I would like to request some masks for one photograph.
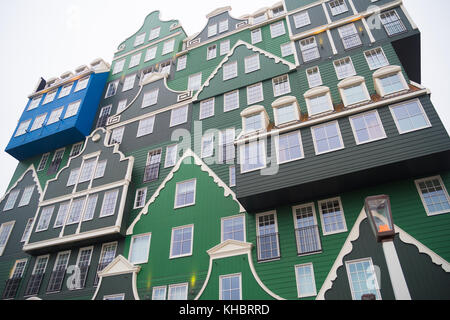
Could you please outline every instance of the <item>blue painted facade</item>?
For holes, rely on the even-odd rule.
[[[48,94],[54,91],[53,87],[40,91],[43,92],[39,105],[31,110],[28,110],[34,96],[39,98],[39,94],[34,94],[29,100],[10,141],[5,151],[15,158],[20,161],[58,148],[84,140],[86,136],[89,136],[97,110],[101,95],[104,89],[109,72],[92,73],[81,76],[74,77],[73,84],[70,93],[66,96],[59,98],[60,92],[65,85],[55,86],[57,92],[53,101],[43,105],[45,99]],[[73,116],[66,118],[65,117],[69,104],[77,101],[81,102],[77,113]],[[60,108],[63,107],[60,119],[54,123],[48,124],[49,119],[52,111]],[[35,119],[43,114],[47,115],[41,128],[31,131]],[[16,137],[16,133],[19,128],[20,124],[28,120],[31,120],[27,128],[27,132]],[[88,76],[90,77],[86,88],[75,92],[78,82]]]

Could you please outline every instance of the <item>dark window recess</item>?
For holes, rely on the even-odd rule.
[[[56,173],[57,172],[62,161],[63,155],[64,155],[64,151],[58,151],[55,155],[53,160],[50,165],[47,173],[48,175],[52,175]]]
[[[300,228],[295,230],[297,243],[297,249],[298,255],[302,255],[320,252],[322,249],[321,243],[318,226],[316,225]]]
[[[145,168],[144,177],[144,181],[145,183],[157,180],[159,177],[159,171],[160,167],[161,157],[162,150],[160,148],[159,150],[153,151],[149,153],[147,161],[147,165]]]
[[[107,123],[107,121],[110,115],[112,107],[110,106],[109,106],[101,109],[101,112],[98,120],[96,126],[96,128],[105,127]]]
[[[52,272],[50,279],[49,284],[47,288],[47,293],[53,293],[61,291],[63,283],[64,278],[66,273],[66,267],[62,269],[56,270]]]
[[[266,261],[271,260],[277,259],[281,257],[279,247],[278,249],[279,237],[279,233],[267,233],[269,234],[262,235],[257,237],[258,258],[258,262]]]
[[[42,274],[36,274],[31,276],[27,284],[27,286],[24,295],[25,297],[30,296],[36,295],[40,292],[39,291],[44,275],[44,273],[40,273]]]
[[[17,278],[12,278],[7,280],[5,286],[2,297],[2,299],[12,299],[16,296],[22,277],[15,277]]]

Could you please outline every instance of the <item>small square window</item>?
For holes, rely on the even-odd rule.
[[[115,62],[112,74],[114,75],[119,73],[123,71],[125,63],[125,59],[122,59],[122,60]]]
[[[195,178],[194,180],[191,180],[183,182],[177,183],[176,188],[175,204],[175,208],[180,208],[195,205],[196,182]]]
[[[133,74],[133,75],[128,76],[125,78],[123,86],[122,91],[123,92],[133,89],[135,83],[136,75],[137,74]]]
[[[256,71],[260,69],[260,59],[259,54],[256,54],[245,58],[245,73],[250,73]]]
[[[350,121],[355,138],[357,144],[361,144],[379,140],[387,137],[377,111],[373,111],[351,117],[350,116]]]
[[[237,275],[221,276],[220,279],[220,300],[234,300],[232,301],[242,300],[241,275],[239,274]]]
[[[69,95],[72,89],[73,85],[73,83],[66,85],[63,87],[61,89],[59,94],[58,99],[65,97]]]
[[[157,104],[158,99],[159,89],[157,88],[144,93],[143,100],[141,108],[144,108]]]
[[[232,92],[226,93],[224,95],[224,112],[226,112],[240,108],[239,107],[239,91],[237,90]]]
[[[187,300],[188,298],[188,285],[186,282],[185,284],[173,285],[169,286],[168,296],[168,300]]]
[[[68,105],[64,118],[65,119],[69,118],[78,114],[79,109],[81,104],[81,101],[77,101]]]
[[[141,60],[142,53],[138,53],[138,54],[133,55],[130,60],[129,66],[128,68],[130,69],[134,67],[139,65],[140,64],[140,60]]]
[[[270,25],[271,37],[271,38],[275,38],[285,34],[286,33],[283,20],[281,21]]]
[[[140,45],[144,43],[146,35],[144,32],[143,34],[141,34],[137,36],[136,36],[134,44],[135,47]]]
[[[104,217],[111,216],[115,214],[116,205],[119,194],[119,190],[117,189],[115,190],[109,191],[105,193],[103,201],[102,208],[100,213],[100,217]]]
[[[196,74],[189,76],[188,83],[188,90],[191,91],[196,91],[200,89],[201,85],[202,77],[202,73],[197,73],[199,74]]]
[[[251,105],[264,100],[263,92],[263,88],[262,83],[258,83],[258,84],[247,87],[247,101],[248,105]]]
[[[89,76],[84,78],[83,78],[79,80],[78,81],[75,89],[74,92],[77,92],[82,90],[86,88],[89,82],[90,78]]]
[[[157,28],[153,28],[150,32],[149,41],[156,39],[160,36],[161,27],[155,27]]]
[[[163,48],[162,55],[165,55],[174,51],[175,41],[174,39],[170,40],[169,40],[164,43]]]
[[[151,47],[147,49],[145,58],[145,62],[155,59],[157,51],[157,47],[155,46],[156,47]]]
[[[290,43],[283,44],[280,46],[282,57],[286,57],[292,55],[293,55],[294,51],[293,53],[292,43],[288,42]]]
[[[228,240],[245,241],[245,218],[242,214],[238,216],[222,218],[222,242]]]
[[[279,164],[281,164],[297,160],[304,158],[300,131],[290,133],[281,135],[276,139],[277,145],[277,160]]]
[[[310,17],[308,11],[304,11],[297,14],[293,16],[295,27],[298,29],[308,25],[311,24]]]
[[[208,38],[216,35],[217,33],[217,24],[213,24],[215,25],[210,25],[208,28]]]
[[[30,131],[33,131],[42,128],[44,124],[46,117],[47,117],[47,113],[40,115],[36,117],[31,127]]]
[[[154,126],[155,120],[155,116],[151,116],[149,117],[148,117],[139,121],[138,129],[137,133],[137,137],[140,137],[148,135],[152,133],[153,133]]]
[[[274,97],[278,97],[287,94],[291,92],[290,84],[288,75],[282,75],[282,76],[275,78],[272,80],[274,93]]]

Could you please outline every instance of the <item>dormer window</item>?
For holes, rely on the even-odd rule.
[[[377,93],[382,97],[399,92],[408,90],[409,87],[403,75],[402,70],[400,66],[388,66],[380,69],[376,71],[373,75],[374,82]]]
[[[246,134],[261,131],[265,131],[269,124],[269,119],[266,111],[263,106],[257,105],[258,106],[253,106],[246,109],[241,113],[243,130]]]
[[[334,110],[333,104],[329,88],[321,86],[322,87],[318,87],[308,90],[304,95],[306,102],[309,116],[314,116],[325,112],[329,112]]]
[[[277,126],[279,126],[291,123],[292,122],[300,120],[300,109],[296,98],[292,96],[287,96],[278,99],[272,104],[273,112],[274,110],[275,124]]]
[[[258,14],[253,17],[253,24],[257,24],[263,22],[267,20],[267,14],[265,13],[261,13],[263,14]]]
[[[348,78],[342,81],[338,84],[339,91],[341,95],[343,102],[346,107],[368,101],[370,100],[370,95],[368,91],[366,86],[364,77],[358,76]]]
[[[280,6],[278,6],[272,9],[272,13],[273,17],[277,17],[283,15],[285,13],[284,8],[282,5]]]

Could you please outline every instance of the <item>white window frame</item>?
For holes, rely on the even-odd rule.
[[[389,65],[390,64],[388,59],[382,47],[379,47],[368,50],[364,52],[364,56],[368,65],[371,71],[372,70],[376,70]],[[373,54],[374,51],[376,55],[380,54],[384,57],[385,61],[385,63],[380,65],[375,65],[369,61],[368,54],[373,55],[372,52]],[[379,50],[379,52],[375,52],[378,50]]]
[[[381,294],[380,291],[380,286],[377,279],[373,263],[372,258],[368,257],[370,258],[365,258],[356,260],[348,261],[345,262],[346,268],[347,278],[349,282],[349,286],[351,291],[352,299],[356,301],[353,285],[353,283],[351,279],[350,270],[350,265],[355,263],[368,262],[369,262],[371,268],[374,276],[374,280],[376,281],[376,290],[377,294],[376,299],[378,300],[382,300]]]
[[[290,132],[280,135],[277,135],[275,139],[276,152],[277,162],[279,164],[283,164],[303,159],[305,158],[303,147],[301,132],[300,130],[296,131]],[[298,136],[299,146],[301,153],[299,157],[283,161],[280,160],[280,144],[279,142],[280,136],[294,135],[297,134]]]
[[[356,75],[356,71],[353,63],[351,57],[347,56],[349,57],[346,57],[333,61],[333,64],[338,80],[341,80],[346,78],[351,77]],[[345,71],[350,71],[347,73],[342,73],[342,70],[339,69],[339,66],[337,66],[338,63],[342,65],[342,62],[346,62],[348,61],[349,63],[349,68],[345,68]]]
[[[255,215],[256,227],[256,235],[257,237],[261,236],[260,231],[259,218],[263,216],[270,215],[274,215],[274,225],[275,229],[274,232],[275,234],[279,234],[278,225],[277,213],[274,209],[273,211],[263,212],[265,213],[259,213]],[[275,261],[281,259],[280,244],[279,237],[277,237],[277,247],[278,257],[267,259],[261,260],[261,262]],[[257,259],[260,260],[260,248],[258,245],[256,249]]]
[[[248,173],[255,171],[261,170],[267,167],[267,160],[266,143],[263,139],[259,141],[253,141],[248,144],[242,144],[239,149],[241,162],[240,166],[241,166],[240,172],[241,174]],[[257,144],[258,152],[262,155],[262,159],[260,160],[263,160],[261,166],[253,169],[246,170],[244,169],[245,161],[245,147],[250,145],[251,144]]]
[[[177,60],[177,67],[176,71],[180,71],[186,69],[187,65],[187,53],[186,55],[180,56]]]
[[[40,162],[38,166],[37,172],[43,171],[45,168],[47,164],[48,160],[50,156],[50,153],[46,153],[42,155]]]
[[[37,116],[34,120],[32,125],[30,129],[30,132],[40,129],[45,126],[44,125],[44,124],[47,117],[47,113],[45,113]]]
[[[320,68],[317,66],[306,69],[306,72],[309,88],[313,88],[324,85],[323,84],[323,82],[320,71]],[[313,83],[311,78],[313,74],[313,73],[308,72],[314,70],[317,69],[317,76],[318,78],[317,83]]]
[[[450,197],[448,193],[447,189],[440,175],[437,176],[429,177],[428,177],[421,179],[415,180],[415,184],[420,197],[423,205],[426,212],[427,216],[431,217],[434,216],[449,213],[450,209],[448,210],[443,210],[436,212],[430,212],[424,197],[421,189],[419,185],[420,183],[432,180],[438,180],[439,183],[443,190],[443,192],[446,198],[448,203],[450,203]]]
[[[206,60],[211,60],[217,57],[217,45],[215,44],[208,47],[207,48],[207,56]]]
[[[218,26],[217,24],[213,24],[208,26],[208,32],[207,37],[209,38],[214,36],[217,35],[218,30]]]
[[[139,209],[145,207],[146,201],[147,191],[147,187],[142,188],[138,189],[137,188],[135,195],[134,204],[133,209]],[[138,199],[141,198],[141,202],[143,203],[138,203]],[[140,192],[142,192],[142,194],[140,197]]]
[[[254,84],[246,87],[247,93],[247,103],[249,106],[255,104],[259,102],[264,101],[263,83],[261,81],[260,83]],[[260,98],[254,101],[250,101],[249,90],[251,88],[255,88],[257,87],[259,88]]]
[[[409,86],[404,77],[401,67],[395,66],[390,65],[379,69],[373,74],[374,85],[377,92],[380,96],[384,98],[386,96],[396,94],[409,90]],[[383,79],[394,75],[398,76],[400,81],[404,88],[395,92],[387,93],[382,86],[381,79]]]
[[[246,221],[245,216],[244,214],[241,214],[237,215],[226,217],[221,218],[221,242],[222,242],[226,241],[224,237],[224,222],[228,220],[241,219],[242,219],[243,229],[243,242],[246,242]]]
[[[156,286],[158,287],[153,287],[152,290],[152,300],[166,300],[167,298],[167,286]],[[164,290],[163,299],[155,299],[155,290],[162,290],[162,289]]]
[[[298,29],[306,26],[311,24],[311,22],[308,10],[304,10],[294,15],[293,17],[295,28]],[[299,20],[301,17],[301,21]]]
[[[292,42],[288,42],[280,45],[280,49],[281,51],[282,57],[285,57],[293,55],[294,53],[293,43]],[[289,50],[288,51],[288,52],[285,51]]]
[[[150,251],[150,247],[152,235],[152,233],[144,233],[146,234],[141,234],[132,236],[130,243],[129,256],[129,262],[135,265],[145,264],[148,263]],[[141,261],[134,261],[132,260],[133,246],[133,240],[136,238],[142,238],[144,237],[148,237],[148,241],[146,245],[147,250],[146,259],[145,259]]]
[[[146,52],[146,54],[144,58],[144,62],[147,62],[152,60],[156,58],[157,51],[158,47],[156,46],[152,46],[154,47],[149,47]]]
[[[304,94],[305,99],[308,112],[308,116],[310,117],[334,111],[334,107],[333,102],[331,96],[330,89],[327,87],[314,87],[316,88],[311,89]],[[328,109],[318,112],[312,112],[312,105],[311,100],[322,96],[326,96],[328,101]]]
[[[341,81],[338,85],[338,89],[343,102],[345,107],[353,106],[361,104],[370,101],[371,99],[370,95],[365,82],[364,78],[360,76],[355,76],[353,77],[347,78]],[[354,102],[350,101],[349,100],[346,94],[346,90],[350,89],[355,87],[360,87],[363,96],[362,100]]]
[[[176,288],[181,287],[185,288],[185,296],[183,300],[187,300],[188,296],[189,284],[187,283],[183,283],[181,284],[177,284],[169,285],[169,287],[167,295],[167,300],[173,300],[175,299],[170,299],[171,297],[171,290],[175,289]]]
[[[335,121],[328,122],[317,126],[311,127],[311,134],[313,138],[314,147],[316,156],[317,155],[319,155],[328,153],[344,149],[345,147],[340,128],[339,123],[336,119]],[[325,151],[319,152],[318,149],[316,138],[314,131],[314,129],[333,124],[334,123],[335,124],[337,129],[338,135],[341,145],[341,147],[336,148]]]
[[[3,212],[8,211],[13,209],[16,203],[18,198],[21,191],[21,189],[15,189],[11,191],[10,192],[6,202],[3,208]]]
[[[78,113],[81,106],[81,100],[79,100],[69,104],[65,112],[64,119],[65,119],[76,116]]]
[[[262,42],[262,32],[260,28],[251,31],[251,42],[252,44],[256,44],[260,42]]]
[[[156,27],[152,29],[151,29],[149,37],[149,41],[156,39],[160,36],[161,27],[159,26],[157,27]]]
[[[357,145],[360,145],[373,142],[387,138],[382,121],[377,110],[374,110],[359,114],[349,117],[349,121],[351,125],[352,131]],[[377,119],[380,128],[383,134],[381,137],[373,138],[370,137],[370,130],[369,132],[367,125],[366,128],[369,134],[369,140],[365,141],[360,141],[356,131],[353,121],[354,119],[370,114],[374,114]],[[364,122],[367,124],[364,118]]]
[[[29,218],[26,225],[20,242],[23,243],[28,241],[32,231],[33,221],[34,223],[34,218]]]
[[[274,94],[274,97],[278,97],[291,93],[290,78],[288,74],[286,74],[273,78],[272,79],[272,86]],[[282,79],[286,78],[287,80],[287,86],[288,90],[285,92],[280,92],[278,89],[278,93],[276,88],[277,84],[275,82],[280,79],[284,78]]]
[[[166,55],[174,51],[175,43],[175,39],[170,39],[172,40],[167,40],[163,45],[162,56]]]
[[[35,187],[34,185],[30,185],[25,188],[23,192],[20,200],[18,204],[18,207],[28,206],[31,200],[32,196],[34,192]]]
[[[188,90],[191,91],[197,91],[201,88],[202,80],[202,74],[201,72],[189,76],[188,81]],[[194,85],[195,83],[195,87]]]
[[[31,119],[30,119],[20,122],[18,126],[17,127],[16,132],[14,136],[15,137],[17,137],[25,134],[29,132],[30,132],[29,129],[31,123]]]
[[[40,97],[36,97],[31,100],[28,106],[27,111],[33,110],[34,109],[38,107],[42,99],[42,96],[38,96]]]
[[[141,61],[142,56],[142,52],[140,52],[136,54],[131,56],[129,64],[128,69],[131,69],[139,65]]]
[[[231,166],[230,168],[229,166],[229,186],[232,187],[236,187],[236,168],[235,166]]]
[[[231,62],[224,64],[222,69],[223,71],[223,81],[226,81],[237,77],[238,75],[238,66],[237,61],[232,61],[234,62]]]
[[[333,16],[336,16],[343,13],[348,12],[348,7],[344,0],[333,0],[328,2],[329,7],[331,12]],[[334,9],[331,5],[331,3],[338,4],[340,8],[342,5],[343,7],[338,10],[335,9],[337,8],[335,5]]]
[[[8,221],[10,222],[6,222],[0,225],[0,236],[2,232],[6,227],[11,225],[11,227],[9,231],[7,236],[6,236],[4,245],[0,246],[0,257],[2,256],[8,243],[10,237],[14,228],[15,222],[16,221]]]
[[[254,54],[245,58],[245,72],[246,74],[254,72],[260,70],[261,67],[260,62],[260,57],[259,53],[255,54]]]
[[[334,197],[336,198],[332,198],[318,201],[319,214],[320,216],[322,231],[323,236],[327,236],[342,233],[344,233],[348,231],[345,214],[341,199],[340,197]],[[340,209],[342,214],[343,222],[343,229],[339,230],[332,231],[326,232],[323,213],[321,205],[323,203],[330,202],[333,201],[338,201]]]
[[[208,134],[204,135],[201,140],[201,159],[211,157],[214,155],[214,141],[215,141],[213,132]],[[210,144],[210,149],[206,149],[205,146],[205,142],[209,142],[211,145]]]
[[[223,301],[224,300],[223,295],[223,286],[222,281],[225,279],[230,278],[234,278],[238,277],[239,279],[239,299],[237,300],[242,300],[242,274],[240,273],[236,273],[238,274],[223,275],[219,276],[219,300]]]
[[[396,125],[398,131],[400,135],[409,133],[421,130],[432,127],[432,126],[427,114],[424,109],[420,100],[418,99],[414,99],[412,100],[404,101],[404,102],[389,106],[390,111]],[[427,125],[422,127],[416,128],[409,130],[403,131],[401,128],[393,109],[400,106],[411,103],[413,102],[417,103],[419,108],[422,112],[422,114],[424,118],[427,123]]]
[[[200,102],[199,115],[199,120],[201,120],[209,118],[214,116],[215,112],[215,97],[208,99]],[[204,113],[205,109],[204,111],[205,106],[207,108],[211,107],[211,112],[206,114],[206,116]],[[208,104],[212,103],[212,107]]]
[[[49,206],[45,207],[42,207],[41,211],[40,209],[39,219],[36,226],[35,232],[42,232],[47,230],[49,226],[54,212],[55,206]],[[40,228],[42,218],[44,210],[45,210],[48,209],[49,214],[48,218],[48,222],[47,225],[44,225]]]
[[[224,103],[223,112],[229,112],[240,108],[239,91],[240,90],[233,90],[235,91],[231,91],[224,94],[223,103]],[[233,95],[236,94],[237,96],[237,103],[235,107],[229,107],[226,103],[226,96],[230,96]]]
[[[194,233],[194,224],[190,224],[190,225],[181,226],[173,228],[172,229],[171,235],[170,250],[170,254],[169,259],[174,259],[187,257],[193,255],[193,251]],[[174,231],[182,229],[189,229],[187,228],[191,228],[191,236],[190,243],[191,241],[190,251],[186,253],[178,255],[172,255],[172,251],[174,242]]]
[[[112,130],[109,141],[110,141],[110,145],[115,144],[121,144],[123,138],[125,127],[126,126],[121,126],[123,127],[119,127]],[[114,138],[114,142],[113,140]]]
[[[58,99],[68,96],[72,90],[73,85],[73,81],[72,83],[66,85],[61,88],[60,93],[59,91]]]
[[[112,74],[113,75],[120,73],[123,71],[126,60],[127,59],[123,59],[115,62]]]
[[[231,48],[230,40],[227,40],[220,42],[220,56],[222,56],[228,54],[230,52]]]
[[[90,79],[90,76],[89,76],[79,79],[75,88],[74,92],[77,92],[86,89]]]
[[[138,138],[152,134],[154,129],[155,120],[155,116],[151,116],[140,120],[138,126],[138,128],[136,136]]]
[[[164,168],[174,167],[176,165],[178,156],[178,146],[176,143],[175,145],[171,145],[166,147],[165,162]],[[175,148],[174,155],[174,159],[169,159],[169,155],[171,155],[170,151],[169,153],[169,148]]]
[[[171,114],[170,123],[170,127],[173,127],[181,125],[187,122],[188,114],[189,112],[188,105],[185,105],[180,107],[172,109]],[[184,119],[180,120],[180,122],[174,122],[174,111],[177,110],[182,110],[180,109],[185,109],[185,115]]]
[[[122,89],[122,92],[125,92],[133,89],[135,85],[136,79],[136,73],[134,74],[132,74],[125,77]]]
[[[284,25],[284,20],[281,20],[281,21],[274,23],[270,25],[271,38],[273,39],[283,35],[286,34],[286,29]],[[280,24],[282,27],[282,31],[281,28],[279,26]],[[276,28],[280,28],[280,30],[279,30]]]
[[[140,34],[135,37],[134,46],[135,47],[136,47],[144,43],[145,42],[146,34],[147,33],[144,33]]]
[[[47,93],[43,101],[42,105],[44,105],[50,103],[54,101],[57,93],[57,90],[53,90],[55,91],[51,91]]]
[[[174,209],[178,209],[193,206],[195,206],[196,202],[197,183],[197,179],[193,178],[195,179],[191,179],[183,181],[176,183],[175,193],[174,208]],[[194,182],[194,191],[193,202],[191,203],[186,203],[182,205],[177,205],[177,200],[179,185],[188,183],[190,182]]]
[[[294,267],[296,281],[297,293],[297,297],[300,298],[304,298],[317,296],[317,291],[315,277],[313,263],[308,263],[304,264],[301,264]],[[311,274],[313,287],[313,292],[311,293],[307,293],[303,294],[300,286],[297,269],[303,267],[307,267],[305,266],[310,266],[311,270]]]
[[[109,190],[104,193],[100,215],[99,217],[102,218],[107,217],[114,216],[116,212],[117,203],[119,199],[120,191],[119,189],[115,189],[113,190]],[[110,213],[105,213],[106,201],[107,195],[111,194],[115,193],[116,193],[115,198],[114,205]]]

